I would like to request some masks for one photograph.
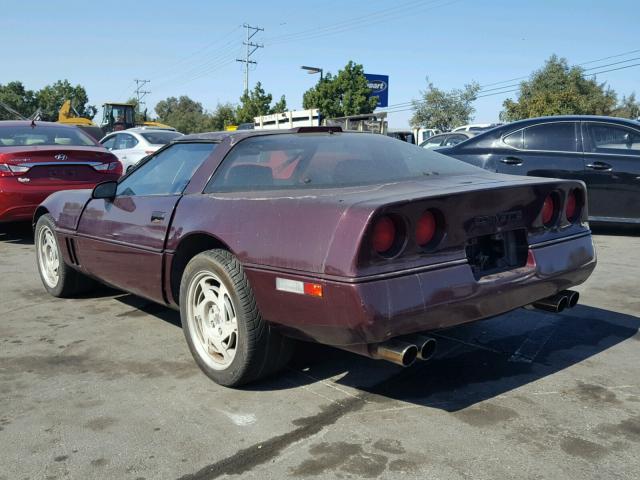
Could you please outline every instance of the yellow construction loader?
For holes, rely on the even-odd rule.
[[[135,110],[135,106],[129,103],[109,102],[103,104],[103,118],[102,122],[99,126],[91,120],[86,118],[80,117],[73,107],[70,100],[66,100],[60,109],[58,115],[58,122],[71,125],[76,125],[98,140],[108,133],[138,126],[144,126],[162,129],[175,130],[174,128],[158,122],[148,121],[136,122]]]

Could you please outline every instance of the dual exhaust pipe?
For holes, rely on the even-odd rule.
[[[392,339],[381,343],[369,345],[368,351],[370,358],[385,360],[400,366],[407,367],[411,365],[417,360],[427,361],[435,354],[437,342],[434,338],[426,336],[415,334]]]
[[[577,305],[579,298],[579,293],[576,291],[568,290],[564,290],[555,295],[539,300],[530,305],[534,308],[554,313],[560,313],[566,308],[572,308]]]
[[[432,358],[436,350],[437,342],[434,338],[418,334],[413,334],[387,340],[387,341],[375,344],[346,346],[340,348],[375,359],[385,360],[400,366],[407,367],[411,365],[417,360],[427,361]],[[572,308],[577,305],[579,298],[579,292],[570,290],[565,290],[555,295],[534,302],[530,306],[537,309],[560,314],[565,308]]]

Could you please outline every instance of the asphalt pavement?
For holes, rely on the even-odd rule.
[[[284,373],[237,391],[218,386],[201,373],[189,354],[176,312],[131,295],[105,288],[81,299],[57,299],[46,295],[36,272],[33,239],[27,226],[1,225],[0,234],[0,479],[204,479],[225,478],[270,479],[294,478],[467,479],[639,479],[640,472],[640,235],[631,231],[600,231],[594,236],[600,261],[590,280],[580,287],[581,305],[557,315],[521,309],[499,317],[436,333],[439,343],[436,359],[405,369],[320,345],[303,344]]]

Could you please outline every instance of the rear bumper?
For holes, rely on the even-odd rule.
[[[37,207],[41,203],[52,193],[63,190],[92,189],[96,183],[75,183],[61,184],[49,186],[33,186],[26,184],[20,184],[16,179],[20,177],[0,177],[0,222],[23,221],[30,221]],[[104,181],[113,180],[119,178],[119,176],[104,174]]]
[[[595,268],[596,258],[591,236],[587,235],[546,245],[530,247],[536,264],[475,280],[468,264],[464,263],[378,280],[355,283],[323,281],[323,298],[317,298],[275,290],[275,277],[282,277],[317,282],[316,278],[269,272],[248,267],[246,271],[255,293],[259,308],[266,319],[300,337],[327,344],[340,345],[375,343],[400,335],[444,328],[491,317],[510,311],[584,282]]]

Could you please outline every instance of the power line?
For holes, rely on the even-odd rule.
[[[236,56],[237,50],[237,39],[232,39],[222,46],[219,52],[207,61],[193,68],[176,72],[173,77],[160,84],[156,89],[163,89],[167,86],[177,83],[183,85],[194,80],[202,77],[212,72],[220,69],[220,67],[228,65],[230,63],[234,63],[233,60]]]
[[[482,92],[496,92],[492,94],[478,96],[477,98],[508,93],[519,90],[520,88],[510,89],[514,87],[519,87],[518,83],[488,89],[484,87],[505,83],[516,80],[529,78],[529,76],[524,77],[518,77],[503,81],[486,84],[480,87]],[[640,52],[640,48],[622,53],[608,56],[578,64],[578,66],[590,64],[608,59],[617,58],[637,52]],[[635,57],[633,58],[589,68],[583,70],[586,72],[610,66],[622,64],[636,60],[640,60],[640,57]],[[413,105],[413,100],[390,105],[382,110],[392,113],[390,109]],[[599,71],[586,76],[593,76],[600,73],[606,73],[611,71],[615,71],[633,67],[640,64],[634,64],[614,69]]]
[[[402,5],[383,9],[360,16],[347,19],[311,29],[269,37],[264,40],[267,42],[272,42],[281,43],[282,39],[290,40],[297,37],[311,34],[315,35],[316,34],[330,31],[337,28],[342,28],[345,26],[352,26],[369,18],[384,15],[386,12],[393,11],[403,10],[416,4],[424,3],[424,0],[414,0]],[[434,0],[430,0],[430,4]]]
[[[590,69],[585,69],[582,71],[589,71],[601,68],[609,67],[610,66],[617,65],[629,62],[631,61],[640,60],[640,57],[636,57],[634,58],[633,58],[621,61],[611,63],[589,68]]]
[[[617,58],[635,53],[640,52],[640,48],[604,57],[576,64],[576,66],[582,66],[591,64],[610,59]],[[487,87],[515,81],[529,78],[529,76],[521,76],[502,81],[485,84],[480,86],[481,89],[485,89]],[[589,70],[601,67],[592,67],[589,69],[585,69],[585,71]],[[631,61],[630,59],[626,61]]]
[[[594,76],[598,74],[621,70],[634,67],[640,66],[640,63],[635,63],[637,64],[628,65],[611,69],[604,70],[596,72],[588,75],[590,76]],[[476,98],[480,98],[487,97],[509,93],[519,91],[519,88],[503,91],[482,95],[477,96]],[[386,110],[385,113],[397,113],[414,110],[413,106],[409,108],[394,109],[392,110]],[[421,103],[420,101],[416,101],[416,103]],[[409,103],[413,105],[413,101]]]
[[[605,57],[594,60],[592,60],[578,64],[579,66],[583,66],[589,64],[614,58],[619,58],[619,57],[634,53],[640,52],[640,49],[636,49],[634,50],[633,50]]]
[[[453,0],[436,5],[434,4],[443,0],[432,0],[428,2],[414,0],[405,4],[381,10],[365,15],[329,25],[299,32],[272,37],[265,40],[268,45],[273,45],[295,41],[297,42],[311,40],[352,30],[383,22],[387,23],[392,20],[395,20],[408,15],[415,15],[418,10],[422,10],[424,12],[452,4],[463,0]],[[386,14],[390,11],[394,11],[395,13]],[[425,10],[424,7],[430,7]]]
[[[243,26],[246,30],[246,41],[242,44],[246,46],[246,53],[244,59],[237,59],[235,60],[244,64],[244,91],[245,95],[248,94],[249,86],[249,68],[250,64],[257,65],[256,61],[250,59],[251,55],[256,52],[260,48],[264,48],[264,45],[251,42],[251,39],[259,32],[264,30],[263,28],[250,26],[251,25],[245,23]]]
[[[228,38],[231,35],[242,27],[238,25],[213,41],[208,43],[176,61],[177,62],[170,63],[163,65],[162,69],[156,71],[148,75],[148,76],[156,79],[165,76],[164,72],[169,72],[168,75],[171,76],[176,73],[174,68],[185,63],[193,63],[186,61],[193,59],[213,46]]]
[[[594,76],[599,74],[604,73],[621,70],[638,66],[640,66],[640,62],[635,64],[629,65],[621,67],[591,73],[589,76]]]

